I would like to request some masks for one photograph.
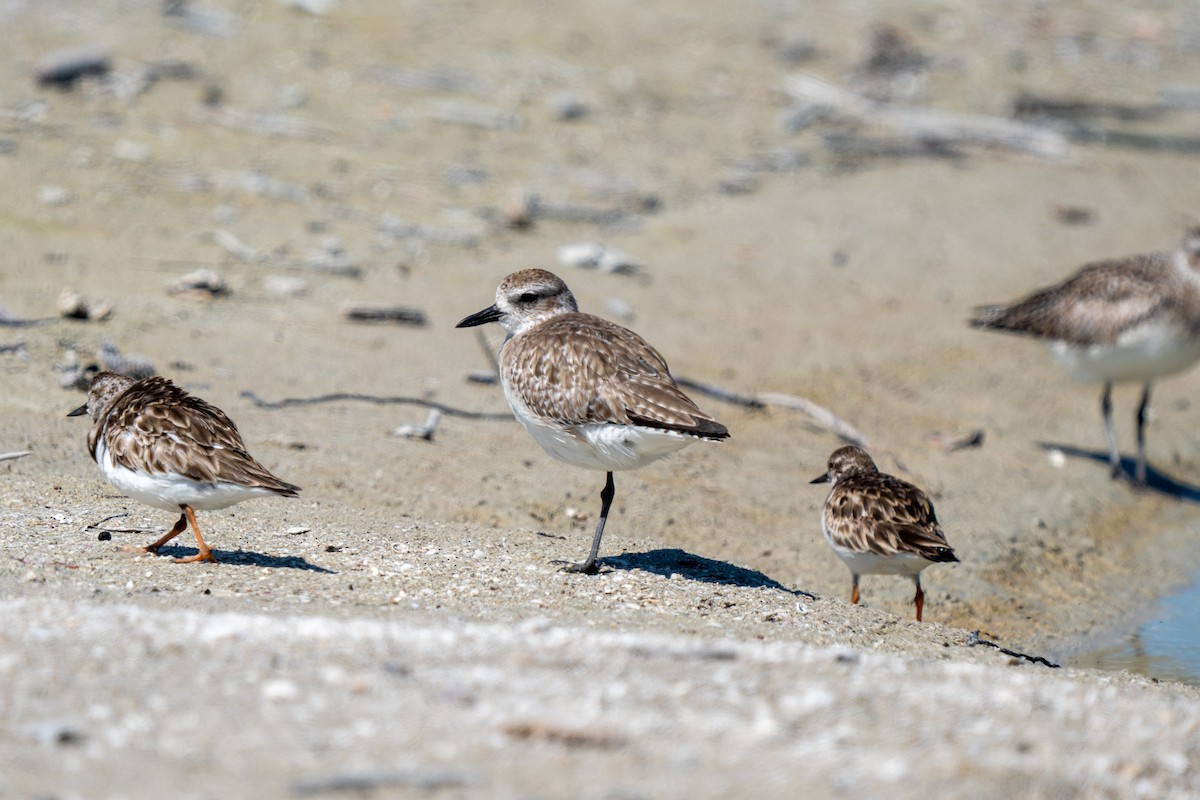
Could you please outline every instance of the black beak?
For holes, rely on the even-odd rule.
[[[812,484],[827,483],[831,481],[830,474],[827,472],[813,479],[808,483]]]
[[[455,327],[460,328],[471,327],[498,321],[503,316],[503,312],[495,305],[492,306],[469,316],[460,321]]]
[[[87,403],[86,403],[71,411],[66,415],[69,417],[74,417],[84,415],[88,413]]]

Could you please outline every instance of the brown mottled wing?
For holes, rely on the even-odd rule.
[[[235,424],[223,411],[201,399],[190,395],[166,379],[153,377],[135,383],[115,400],[107,415],[89,436],[89,446],[95,458],[97,436],[102,436],[114,461],[123,466],[156,474],[174,473],[201,482],[226,482],[267,489],[288,496],[295,496],[299,488],[275,477],[248,453]]]
[[[1154,253],[1087,265],[1063,283],[1039,290],[1014,304],[977,307],[971,326],[1002,330],[1081,345],[1114,343],[1122,331],[1159,312],[1171,300],[1162,287],[1163,271],[1169,267],[1170,254]]]
[[[915,486],[890,475],[877,473],[848,477],[837,484],[827,501],[824,513],[824,523],[834,543],[857,552],[870,552],[888,556],[903,554],[917,555],[931,561],[957,561],[938,523],[934,509],[927,496]]]
[[[565,424],[608,423],[645,425],[713,439],[727,438],[728,430],[696,406],[675,383],[662,356],[634,332],[594,316],[580,313],[571,313],[555,317],[530,331],[507,341],[502,351],[502,365],[506,383],[533,412]]]

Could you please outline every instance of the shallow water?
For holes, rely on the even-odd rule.
[[[1121,642],[1069,659],[1072,666],[1127,670],[1156,678],[1200,685],[1200,575],[1188,588],[1160,600],[1146,622],[1142,624]]]

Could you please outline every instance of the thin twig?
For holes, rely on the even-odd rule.
[[[123,512],[108,516],[95,523],[90,523],[85,526],[85,530],[95,530],[110,533],[158,533],[162,531],[162,528],[111,528],[102,527],[103,523],[113,519],[130,516],[128,512]]]
[[[0,462],[4,461],[17,459],[31,454],[33,451],[15,451],[6,453],[0,454]]]
[[[684,377],[676,377],[676,383],[681,386],[731,404],[754,409],[760,409],[765,406],[760,400],[753,396],[743,395],[716,385],[705,383]]]
[[[997,649],[1002,653],[1011,657],[1024,659],[1034,663],[1039,663],[1051,668],[1061,668],[1061,665],[1051,662],[1045,658],[1040,656],[1034,656],[1014,651],[987,640],[980,638],[980,631],[976,630],[971,633],[966,643],[967,646],[972,647],[978,645],[990,647]]]
[[[766,392],[755,395],[756,400],[765,406],[777,406],[798,411],[810,417],[813,421],[831,431],[847,442],[865,449],[869,447],[867,437],[851,425],[828,409],[804,397],[775,392]]]
[[[305,398],[287,398],[277,401],[267,401],[260,398],[252,391],[244,390],[240,394],[259,408],[276,410],[289,406],[318,404],[344,401],[365,402],[380,405],[415,405],[437,410],[449,416],[471,419],[495,421],[514,419],[510,413],[475,412],[456,408],[432,401],[419,398],[403,397],[382,397],[351,393],[337,393]]]

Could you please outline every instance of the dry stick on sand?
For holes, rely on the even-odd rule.
[[[103,523],[116,518],[129,516],[128,512],[123,512],[106,517],[95,523],[90,523],[85,526],[85,530],[95,530],[108,533],[159,533],[163,531],[163,528],[111,528],[102,527]]]
[[[31,454],[33,451],[16,451],[0,454],[0,462],[17,459]]]
[[[511,421],[515,418],[508,412],[502,413],[474,412],[456,408],[430,400],[419,398],[396,396],[375,396],[352,393],[337,393],[305,398],[287,398],[277,401],[267,401],[260,398],[253,391],[243,390],[240,396],[247,399],[259,408],[275,410],[290,406],[322,404],[323,403],[348,401],[365,402],[380,405],[415,405],[436,410],[448,416],[470,419],[494,421]]]
[[[828,109],[843,117],[879,123],[915,140],[1008,149],[1055,161],[1068,161],[1074,157],[1074,149],[1066,137],[1051,129],[993,116],[964,114],[878,102],[807,74],[795,74],[786,79],[783,89],[792,99],[800,103]]]
[[[828,409],[804,397],[776,392],[763,392],[750,396],[742,395],[718,386],[703,383],[682,377],[677,377],[676,382],[681,386],[729,403],[750,408],[760,408],[775,406],[800,411],[819,425],[832,432],[847,442],[866,449],[869,441],[862,433]]]

